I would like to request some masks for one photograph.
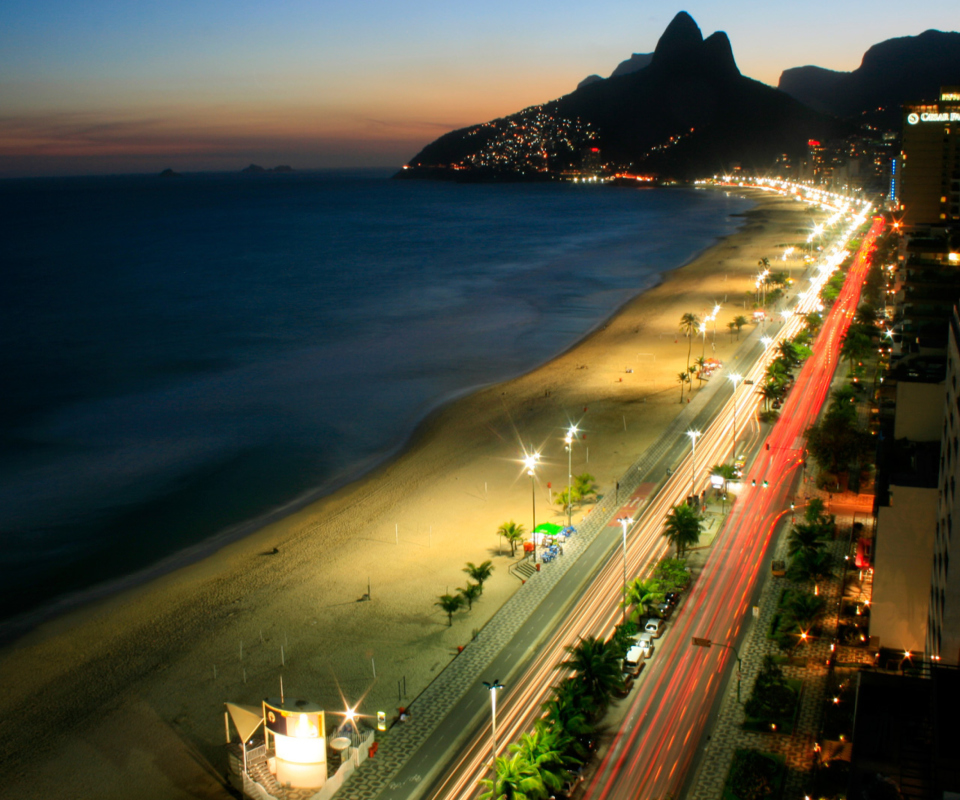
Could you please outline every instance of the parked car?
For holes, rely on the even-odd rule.
[[[675,607],[678,603],[680,598],[680,593],[676,592],[667,592],[664,597],[664,602],[670,605]]]
[[[663,602],[651,609],[651,615],[664,620],[669,620],[674,608],[670,603]]]
[[[637,645],[630,648],[625,655],[623,662],[623,672],[628,675],[635,676],[639,675],[643,663],[646,656],[643,648]]]
[[[645,657],[649,658],[652,654],[654,649],[653,635],[647,632],[640,632],[631,637],[634,643],[631,647],[639,647],[644,651]]]
[[[644,625],[644,632],[649,633],[654,638],[660,638],[664,632],[665,626],[663,619],[653,618],[648,618]]]

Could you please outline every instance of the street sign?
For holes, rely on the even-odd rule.
[[[709,639],[694,637],[692,637],[692,641],[695,646],[707,647],[711,647],[712,641]]]

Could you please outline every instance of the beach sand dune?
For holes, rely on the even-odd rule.
[[[0,660],[0,748],[5,766],[0,798],[224,798],[223,701],[257,704],[267,695],[278,695],[281,673],[286,694],[321,702],[331,713],[362,700],[361,711],[370,714],[408,704],[521,584],[508,569],[514,561],[495,531],[510,519],[531,527],[531,484],[518,462],[523,447],[543,449],[535,493],[537,521],[563,522],[563,512],[550,498],[567,484],[567,459],[562,440],[565,427],[576,421],[584,432],[573,450],[573,473],[591,472],[603,493],[613,493],[617,479],[681,409],[678,373],[685,367],[689,343],[677,330],[684,312],[706,315],[718,301],[722,306],[716,331],[693,341],[691,359],[704,353],[727,361],[738,345],[726,328],[752,290],[759,258],[778,258],[784,246],[800,242],[811,213],[798,203],[761,196],[741,229],[636,299],[573,349],[526,376],[482,390],[442,409],[425,422],[404,454],[359,481],[192,566],[49,623],[5,649]],[[440,595],[465,585],[464,563],[491,559],[496,569],[472,611],[457,613],[451,627],[435,602]],[[801,261],[786,263],[799,277]]]

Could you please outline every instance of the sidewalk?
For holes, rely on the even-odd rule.
[[[688,794],[689,800],[716,800],[720,798],[736,749],[751,749],[783,755],[788,769],[782,799],[789,800],[802,797],[805,782],[816,758],[815,750],[830,673],[827,666],[831,642],[835,639],[843,581],[842,568],[838,566],[835,577],[819,585],[820,593],[826,600],[820,637],[791,651],[790,656],[806,660],[802,666],[783,664],[782,668],[786,677],[803,681],[799,712],[794,732],[790,734],[752,732],[740,729],[745,717],[742,706],[736,702],[736,676],[728,682],[716,721],[707,736],[702,759]],[[767,575],[759,601],[759,614],[751,623],[740,650],[743,664],[741,697],[744,702],[749,698],[765,655],[783,655],[775,640],[767,638],[783,589],[799,587],[787,579]],[[835,564],[842,565],[848,552],[854,513],[842,508],[856,505],[856,494],[848,497],[833,494],[838,532],[827,548],[834,557]],[[864,648],[838,647],[839,663],[872,663],[872,654]],[[830,505],[829,493],[817,490],[813,479],[809,477],[807,483],[801,484],[797,498],[798,513],[809,499],[817,495]],[[785,517],[775,547],[775,558],[786,560],[787,536],[791,518]]]

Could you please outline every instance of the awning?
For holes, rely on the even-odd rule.
[[[226,702],[225,706],[241,738],[242,742],[246,743],[252,736],[263,722],[262,709],[247,707],[232,703]]]

